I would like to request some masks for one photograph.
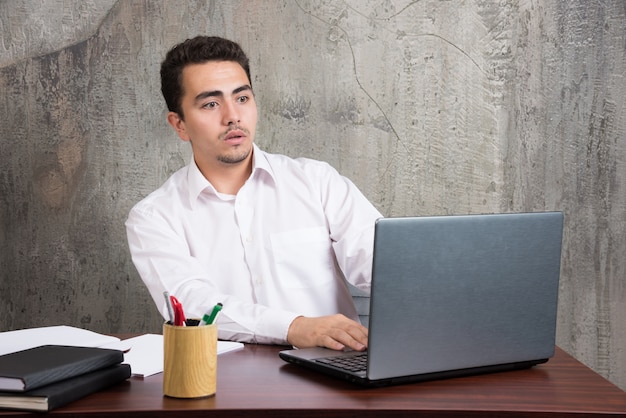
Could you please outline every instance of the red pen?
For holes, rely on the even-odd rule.
[[[170,298],[174,312],[174,325],[177,326],[185,326],[185,321],[186,321],[183,308],[181,303],[179,302],[175,296],[170,296]]]

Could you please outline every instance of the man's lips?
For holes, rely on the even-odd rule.
[[[246,135],[242,130],[236,129],[231,131],[230,131],[225,135],[224,140],[227,141],[236,141],[245,139]]]

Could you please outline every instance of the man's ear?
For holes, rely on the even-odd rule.
[[[167,115],[167,120],[170,125],[174,128],[181,140],[186,142],[190,140],[190,138],[186,131],[185,124],[184,120],[180,117],[178,113],[174,112],[169,112]]]

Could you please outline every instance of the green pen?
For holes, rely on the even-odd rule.
[[[213,309],[211,313],[209,315],[208,313],[204,315],[200,324],[201,325],[210,325],[214,323],[218,314],[221,310],[223,306],[223,304],[222,303],[218,303]]]

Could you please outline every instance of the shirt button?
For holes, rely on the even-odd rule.
[[[253,242],[253,238],[251,236],[247,236],[245,239],[246,244],[247,243],[251,243]]]

